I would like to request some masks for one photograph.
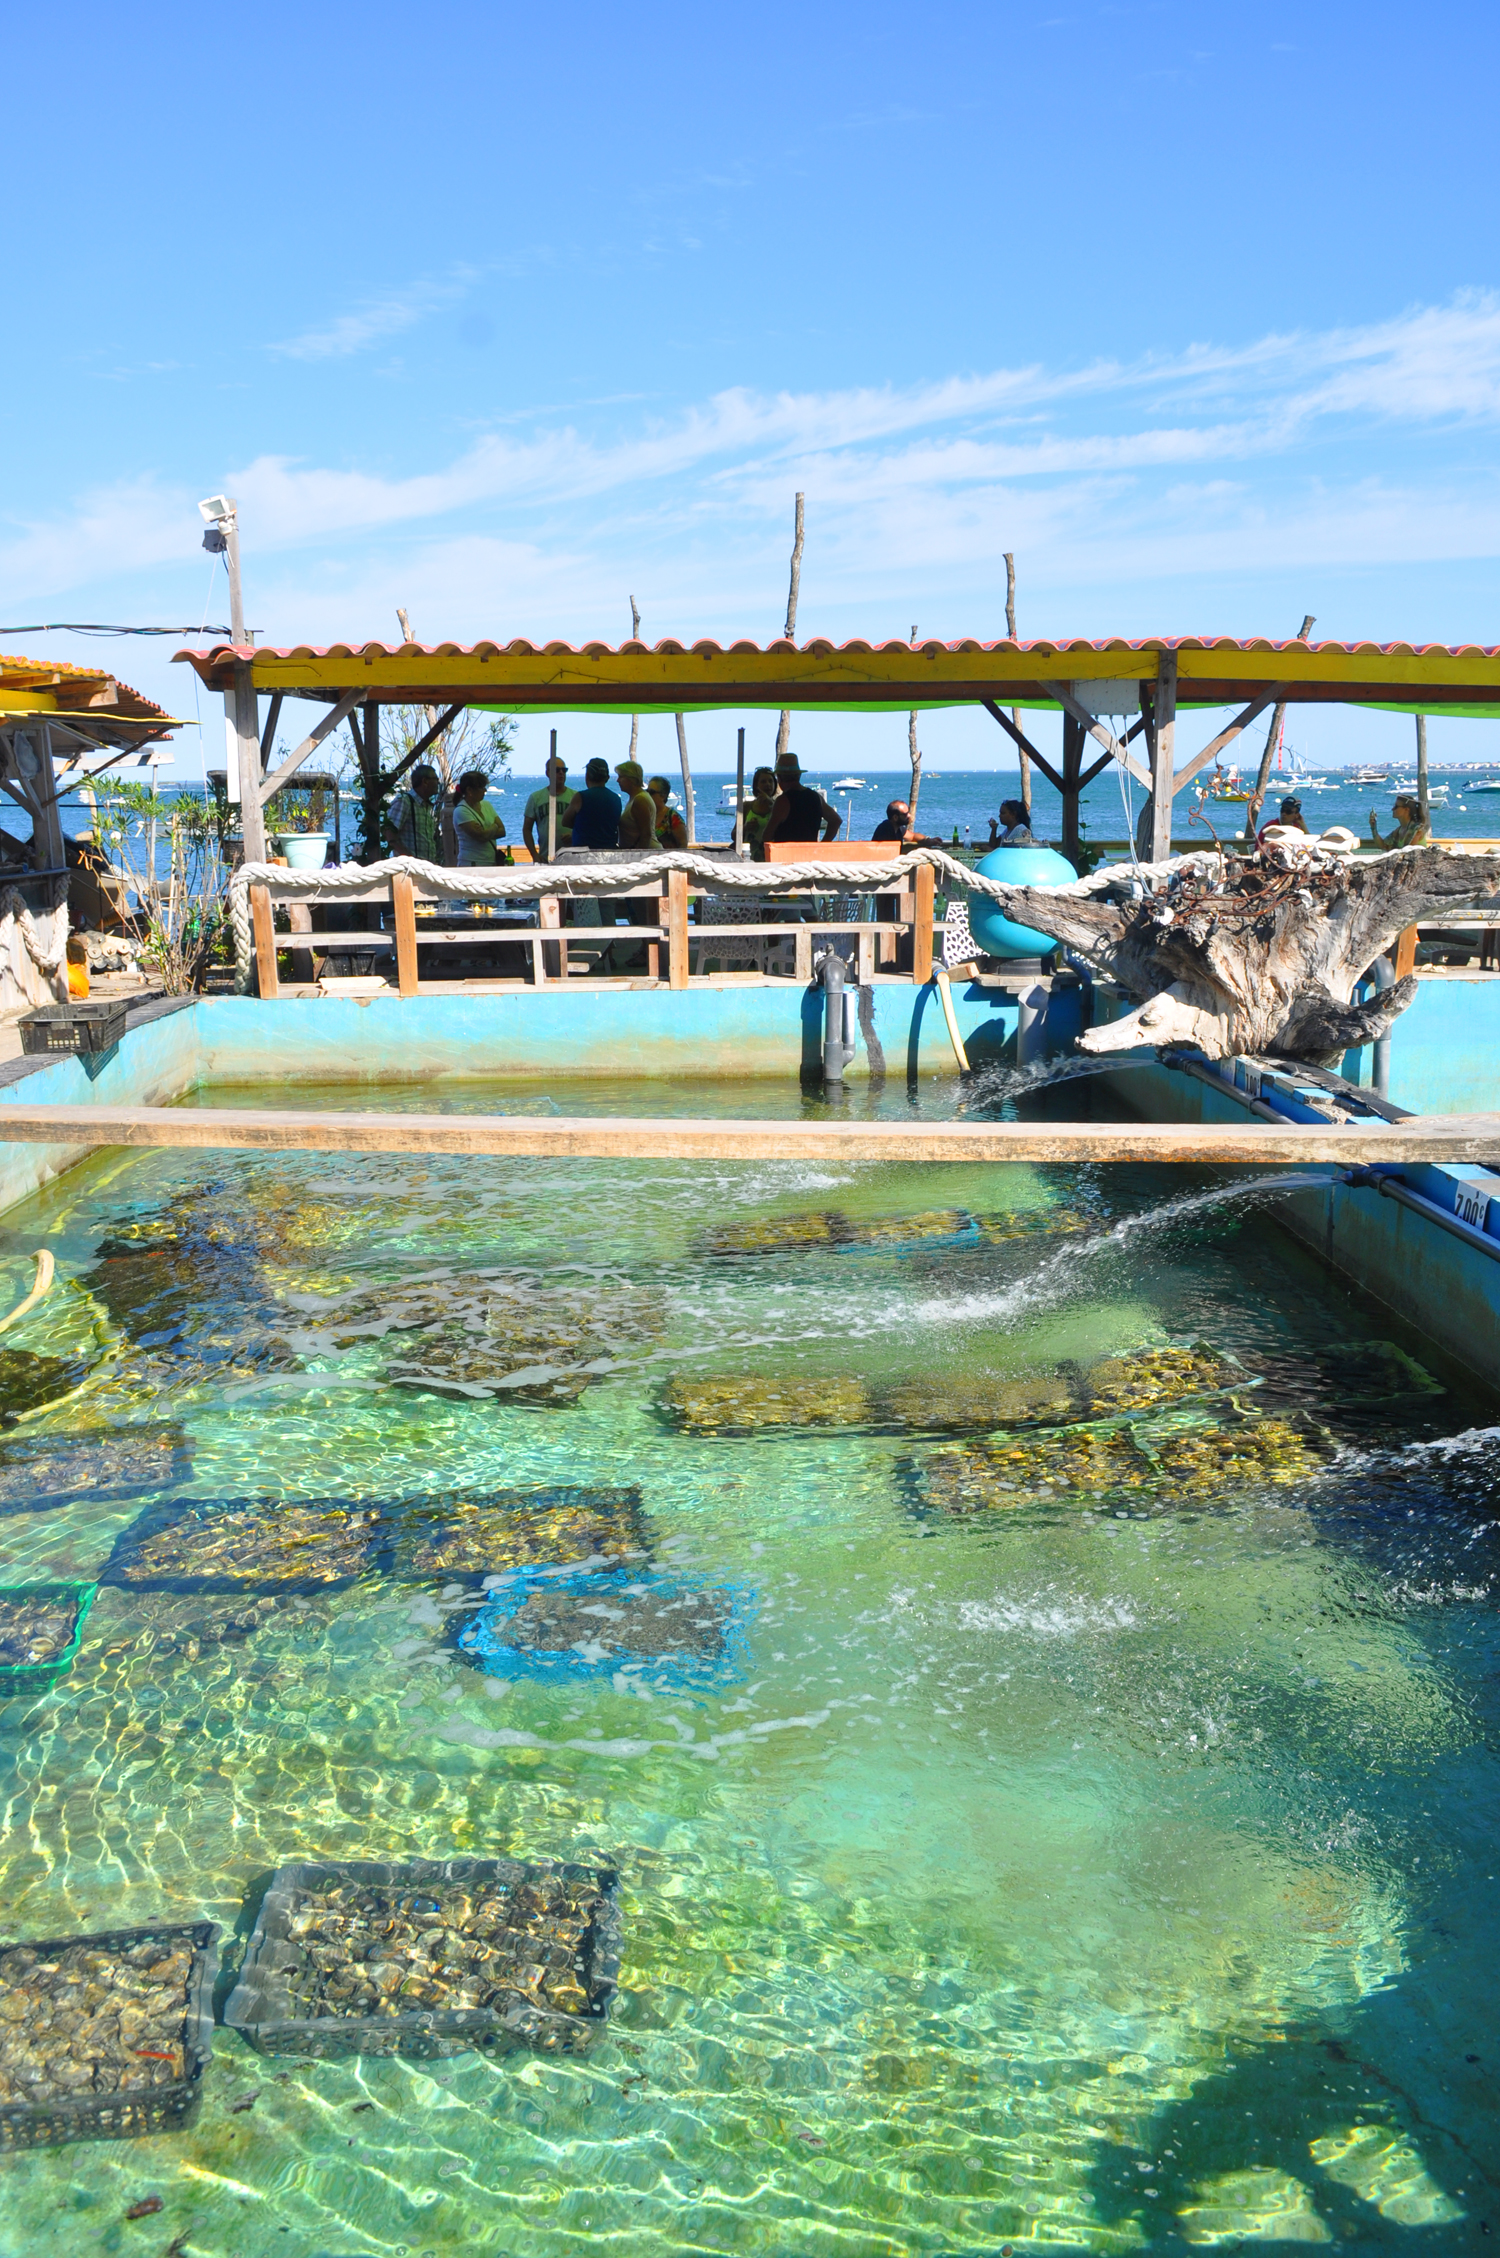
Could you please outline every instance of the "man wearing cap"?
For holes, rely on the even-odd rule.
[[[1281,799],[1279,816],[1273,822],[1263,826],[1257,836],[1259,843],[1263,843],[1267,831],[1273,828],[1284,830],[1291,829],[1307,833],[1307,826],[1304,820],[1300,798],[1289,796]]]

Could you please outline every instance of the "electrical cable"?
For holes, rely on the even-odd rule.
[[[0,627],[0,636],[17,636],[35,633],[65,632],[104,636],[192,636],[195,632],[200,636],[209,632],[205,621],[196,632],[191,627],[126,626],[95,623],[62,622]],[[232,631],[228,626],[214,626],[213,633],[227,638]]]

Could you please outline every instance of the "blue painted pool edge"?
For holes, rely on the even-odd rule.
[[[1318,1189],[1286,1196],[1275,1207],[1272,1220],[1314,1251],[1321,1260],[1390,1310],[1436,1351],[1488,1384],[1500,1386],[1500,1239],[1492,1252],[1456,1237],[1438,1222],[1381,1193],[1378,1183],[1345,1184],[1340,1171],[1328,1168]],[[1171,1070],[1146,1054],[1123,1063],[1111,1080],[1116,1095],[1145,1119],[1191,1124],[1244,1121],[1248,1108],[1244,1094]],[[1479,1172],[1421,1167],[1399,1172],[1399,1177],[1452,1212],[1454,1186]]]

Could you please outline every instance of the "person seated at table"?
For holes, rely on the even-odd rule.
[[[1369,824],[1372,836],[1382,848],[1393,849],[1429,843],[1431,839],[1431,823],[1422,817],[1419,801],[1412,795],[1397,795],[1393,803],[1393,813],[1397,826],[1389,836],[1381,835],[1375,811],[1370,811]]]
[[[988,846],[1029,846],[1034,843],[1027,810],[1023,802],[1015,799],[1008,799],[1000,804],[998,819],[991,818]]]
[[[572,798],[569,814],[572,847],[596,851],[614,851],[618,845],[622,806],[619,796],[609,788],[609,765],[603,758],[595,757],[588,762],[585,773],[585,789]]]
[[[894,841],[906,848],[942,845],[941,840],[916,833],[909,804],[901,800],[894,800],[887,805],[885,818],[872,832],[872,841],[881,842]]]
[[[440,864],[439,819],[435,803],[442,783],[438,773],[431,765],[419,764],[412,772],[409,786],[394,796],[387,807],[384,820],[386,842],[392,855],[410,857],[435,864]]]
[[[681,814],[669,806],[671,788],[667,778],[655,775],[647,781],[647,789],[657,808],[655,838],[658,848],[685,849],[688,844],[685,821]]]
[[[616,765],[615,776],[627,798],[620,821],[618,843],[620,849],[648,854],[656,850],[657,803],[645,789],[643,769],[639,763],[628,759]]]
[[[1259,843],[1264,843],[1266,832],[1272,829],[1294,830],[1307,834],[1308,828],[1304,819],[1301,801],[1295,795],[1281,799],[1278,815],[1274,822],[1263,826],[1257,836]]]
[[[486,797],[489,780],[484,770],[471,770],[459,778],[452,810],[458,867],[491,867],[497,863],[496,842],[506,835],[502,818]]]
[[[842,817],[815,789],[802,783],[800,765],[791,754],[783,754],[776,763],[778,794],[763,835],[763,849],[778,843],[825,843],[832,840],[842,827]]]
[[[567,763],[559,756],[546,763],[546,781],[529,795],[523,811],[522,843],[538,861],[546,861],[550,815],[551,781],[555,775],[557,790],[557,842],[559,846],[567,843],[568,811],[578,796],[567,784]]]
[[[743,826],[742,831],[743,840],[753,859],[759,859],[763,838],[776,798],[776,779],[774,769],[762,766],[755,771],[752,780],[752,797],[744,801],[742,807]]]

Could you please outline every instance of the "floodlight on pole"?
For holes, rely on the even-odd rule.
[[[260,771],[258,703],[249,662],[236,662],[234,688],[226,696],[226,734],[227,784],[229,801],[241,805],[245,858],[259,861],[264,855],[263,821],[259,791]],[[202,545],[212,553],[224,555],[229,583],[232,645],[241,650],[247,645],[241,588],[237,509],[235,497],[219,494],[199,500],[198,507],[206,528]]]

